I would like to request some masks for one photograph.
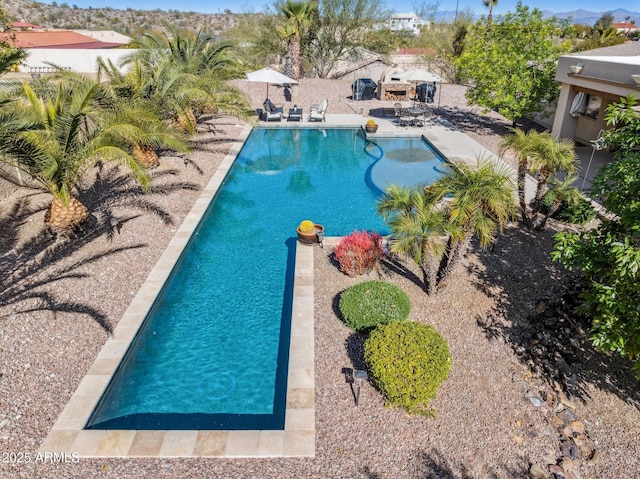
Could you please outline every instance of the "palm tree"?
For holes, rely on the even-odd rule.
[[[55,89],[43,91],[40,95],[27,83],[23,84],[24,97],[22,102],[12,102],[10,113],[14,126],[9,134],[0,135],[0,160],[28,175],[44,190],[52,194],[53,198],[45,216],[45,225],[56,233],[68,234],[84,222],[89,214],[87,208],[73,195],[75,187],[84,175],[99,161],[109,161],[126,167],[145,189],[151,180],[148,174],[130,155],[127,148],[134,140],[140,138],[153,143],[154,134],[129,121],[123,112],[108,108],[110,92],[97,81],[79,79],[71,82],[58,82]]]
[[[534,229],[538,230],[544,228],[548,219],[558,210],[563,203],[577,203],[582,197],[580,191],[572,185],[578,178],[574,176],[568,175],[561,181],[554,177],[550,183],[551,189],[554,196],[553,203],[548,208],[546,213],[540,222],[534,225]]]
[[[317,7],[315,2],[286,0],[286,3],[281,4],[279,8],[285,17],[285,21],[280,30],[280,34],[287,42],[287,52],[285,57],[284,74],[296,80],[300,79],[302,75],[301,46],[301,34],[311,21],[314,11]]]
[[[11,70],[12,67],[27,58],[27,53],[25,49],[19,48],[0,48],[0,75],[4,74]]]
[[[483,1],[483,5],[487,8],[489,8],[489,13],[487,19],[487,24],[491,26],[492,20],[492,12],[494,7],[498,4],[498,0],[481,0]]]
[[[205,74],[214,70],[219,79],[231,79],[243,77],[243,72],[229,54],[233,49],[232,43],[217,42],[214,36],[206,32],[202,26],[197,32],[189,30],[180,30],[168,25],[170,33],[150,33],[142,35],[139,39],[132,41],[132,45],[139,50],[130,58],[134,60],[141,60],[146,63],[156,63],[167,60],[176,65],[180,65],[184,71],[197,74]]]
[[[409,255],[420,268],[423,274],[423,288],[428,295],[436,294],[438,286],[437,281],[440,258],[444,249],[444,238],[446,234],[446,224],[447,220],[445,212],[441,209],[436,208],[434,204],[428,202],[423,192],[419,189],[412,190],[392,185],[387,190],[386,194],[378,200],[378,211],[388,223],[393,235],[391,242],[391,252]]]
[[[102,80],[106,79],[110,81],[102,83],[102,87],[109,92],[105,106],[108,110],[119,110],[122,116],[122,120],[137,126],[146,132],[146,136],[137,138],[129,145],[130,151],[139,163],[146,168],[152,169],[159,166],[159,157],[155,149],[164,148],[180,152],[187,152],[190,148],[186,137],[169,123],[164,121],[159,117],[157,105],[136,95],[137,87],[134,80],[129,82],[129,78],[135,78],[135,68],[131,68],[130,75],[126,80],[111,61],[105,62],[98,58],[98,77]],[[64,82],[69,85],[79,83],[81,84],[87,80],[75,73],[59,70],[49,78],[55,81],[48,81],[31,84],[40,95],[44,95],[47,90],[55,92],[56,82]]]
[[[468,249],[474,235],[478,237],[481,247],[486,248],[494,242],[496,233],[501,232],[506,224],[515,215],[515,201],[511,176],[506,168],[496,166],[491,162],[478,159],[477,166],[473,168],[465,164],[452,165],[450,172],[442,177],[436,183],[424,189],[427,199],[432,202],[442,202],[449,219],[449,242],[446,252],[447,258],[440,276],[440,282],[445,281],[458,264]]]
[[[534,146],[539,142],[538,137],[539,133],[535,130],[530,130],[527,134],[521,128],[514,128],[510,134],[505,135],[499,144],[499,152],[501,156],[507,151],[514,149],[518,163],[517,174],[517,184],[518,198],[521,211],[521,215],[523,223],[528,226],[530,225],[525,195],[526,176],[531,166],[531,157]]]
[[[542,198],[547,188],[547,183],[550,175],[563,171],[570,175],[574,174],[578,167],[578,159],[576,154],[573,140],[569,139],[559,139],[548,132],[544,132],[537,136],[538,142],[533,146],[531,170],[536,171],[538,176],[538,180],[536,194],[533,203],[533,215],[531,224],[535,226],[542,203]]]
[[[249,106],[246,98],[240,91],[229,84],[228,80],[242,77],[243,73],[227,53],[232,49],[230,44],[216,43],[213,37],[204,33],[202,29],[197,33],[174,30],[171,35],[163,34],[148,34],[133,43],[140,48],[122,62],[121,66],[129,68],[128,74],[122,75],[109,65],[103,65],[102,72],[112,79],[119,76],[118,82],[123,94],[129,95],[136,100],[143,100],[151,104],[161,118],[175,120],[177,125],[185,131],[191,134],[195,133],[197,120],[193,112],[211,111],[215,112],[222,111],[241,118],[247,118]]]

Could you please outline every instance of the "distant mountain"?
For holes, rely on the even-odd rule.
[[[61,29],[112,30],[133,37],[151,30],[166,30],[167,23],[178,29],[187,28],[196,30],[204,25],[216,33],[226,30],[238,24],[241,14],[226,13],[218,14],[210,14],[172,10],[168,11],[158,10],[138,10],[131,8],[124,10],[115,9],[110,7],[100,8],[79,8],[75,5],[69,6],[68,2],[58,4],[55,0],[50,5],[31,0],[0,0],[0,7],[4,8],[12,19],[32,23],[47,29]]]
[[[574,23],[592,25],[606,13],[612,13],[615,22],[620,22],[625,21],[626,17],[630,17],[629,20],[634,22],[640,26],[640,13],[630,11],[623,9],[616,9],[602,12],[594,12],[583,10],[577,10],[569,12],[553,12],[546,10],[543,11],[544,16],[547,17],[555,16],[559,18],[571,18]]]
[[[170,24],[177,28],[186,28],[197,29],[204,24],[217,34],[237,25],[244,14],[237,14],[227,11],[221,14],[211,14],[173,10],[165,11],[159,9],[151,10],[138,10],[131,8],[120,10],[108,7],[102,8],[79,8],[75,5],[70,6],[66,3],[58,3],[54,1],[49,5],[32,0],[0,0],[0,6],[6,10],[13,19],[36,24],[49,29],[70,29],[113,30],[131,36],[135,36],[150,30],[165,30],[165,25]],[[577,10],[569,12],[553,12],[544,10],[542,14],[546,17],[571,18],[574,23],[592,25],[606,12],[592,12],[584,10]],[[640,13],[628,11],[624,9],[608,10],[614,17],[614,21],[624,21],[627,16],[640,26]],[[456,11],[436,11],[435,20],[439,22],[450,22],[454,20]],[[475,20],[481,17],[477,14]]]
[[[576,10],[568,12],[555,12],[548,10],[543,10],[542,13],[545,18],[554,16],[561,19],[571,18],[574,23],[592,25],[606,13],[610,13],[614,16],[614,21],[619,22],[624,21],[627,16],[640,27],[640,13],[636,12],[632,12],[624,9],[616,9],[599,12],[595,12],[583,10]],[[439,11],[435,13],[435,20],[439,22],[445,22],[453,21],[455,17],[455,11]],[[474,18],[476,20],[482,16],[477,14]]]

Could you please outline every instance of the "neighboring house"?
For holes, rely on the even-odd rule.
[[[18,21],[20,22],[14,22],[12,25],[12,29],[15,30],[40,30],[41,28],[40,26],[28,23],[23,21]]]
[[[326,77],[336,79],[347,79],[370,78],[377,81],[381,74],[389,65],[388,61],[378,54],[365,49],[361,47],[357,48],[349,52],[337,61]]]
[[[631,22],[613,22],[611,27],[615,28],[618,33],[622,33],[626,35],[628,35],[633,32],[634,32],[640,29],[638,27],[635,23]]]
[[[131,42],[131,38],[118,32],[105,30],[96,31],[88,30],[74,30],[75,32],[92,38],[101,42],[108,43],[116,43],[120,45],[125,45]]]
[[[433,71],[432,60],[430,60],[436,56],[436,50],[429,48],[399,48],[397,53],[388,56],[389,62],[392,64],[396,64],[406,70],[417,69],[423,69],[429,71]]]
[[[609,128],[605,123],[606,108],[610,103],[619,101],[621,97],[635,93],[640,99],[640,42],[629,42],[620,45],[565,55],[559,58],[555,79],[562,85],[553,122],[552,133],[562,138],[569,138],[588,145],[590,141],[596,139],[600,130]]]
[[[429,22],[422,19],[414,13],[403,13],[392,15],[387,22],[389,29],[396,31],[409,31],[416,35],[420,33],[421,29],[429,27]]]
[[[101,41],[89,36],[68,30],[55,30],[33,31],[16,31],[9,34],[0,34],[0,38],[4,38],[10,42],[13,46],[28,49],[44,49],[48,48],[63,49],[90,49],[97,48],[101,49],[116,48],[126,45],[129,41]]]
[[[116,32],[106,31],[85,31],[55,30],[27,31],[14,31],[7,34],[0,34],[0,38],[5,38],[13,45],[27,50],[28,58],[19,65],[19,71],[35,74],[50,72],[54,70],[53,65],[81,73],[97,73],[97,60],[100,56],[106,61],[111,60],[115,65],[119,65],[121,59],[130,54],[131,50],[119,48],[130,43],[130,38]]]

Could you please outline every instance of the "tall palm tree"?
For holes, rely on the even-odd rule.
[[[482,0],[485,7],[489,9],[489,13],[487,19],[487,24],[491,26],[492,20],[492,12],[494,7],[498,4],[498,0]]]
[[[449,219],[449,242],[446,253],[447,259],[441,274],[441,281],[445,281],[458,264],[468,249],[474,235],[478,237],[481,247],[486,248],[494,242],[496,233],[501,232],[508,221],[515,215],[515,201],[511,176],[506,168],[496,166],[491,162],[479,159],[475,168],[462,164],[453,165],[450,172],[425,189],[426,198],[432,202],[442,202]]]
[[[99,161],[109,161],[126,167],[145,189],[151,180],[148,174],[130,155],[127,146],[139,137],[151,143],[155,134],[128,120],[128,115],[135,115],[108,108],[110,92],[97,81],[80,80],[73,82],[58,82],[55,88],[38,93],[27,83],[23,83],[24,101],[11,103],[10,115],[15,126],[9,134],[0,135],[0,160],[27,174],[44,190],[52,194],[53,198],[45,216],[45,225],[56,233],[67,234],[74,230],[86,220],[89,214],[87,209],[74,195],[74,189],[83,176]]]
[[[444,250],[444,238],[446,234],[446,228],[447,218],[444,210],[436,208],[434,204],[428,202],[426,197],[420,189],[409,189],[392,185],[387,190],[386,194],[377,201],[378,212],[388,224],[393,234],[391,241],[391,252],[405,254],[411,257],[420,268],[423,275],[423,289],[431,296],[437,292],[438,285],[437,281],[440,259]]]
[[[542,199],[547,188],[547,183],[551,174],[556,174],[561,171],[565,172],[570,175],[574,174],[578,167],[578,158],[575,151],[575,146],[573,140],[569,139],[559,139],[548,132],[544,132],[537,136],[538,142],[533,146],[531,170],[537,172],[538,179],[536,193],[533,203],[533,212],[532,225],[537,224],[537,217],[542,205]]]
[[[315,2],[287,0],[286,3],[280,4],[280,11],[285,15],[285,21],[280,30],[280,34],[287,41],[287,52],[285,57],[284,74],[296,80],[300,79],[302,75],[301,43],[301,34],[307,28],[313,17],[314,11],[317,7]]]
[[[511,133],[504,136],[499,144],[499,152],[501,156],[507,151],[514,150],[518,164],[517,173],[517,189],[522,221],[528,226],[530,223],[525,196],[525,192],[526,176],[531,166],[531,157],[535,145],[539,142],[538,137],[539,133],[535,130],[530,130],[527,134],[521,128],[514,128]]]

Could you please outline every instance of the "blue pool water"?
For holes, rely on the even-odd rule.
[[[367,143],[359,129],[255,129],[250,135],[172,275],[160,295],[86,427],[102,429],[283,429],[291,311],[293,261],[295,228],[304,218],[323,224],[327,236],[345,235],[359,228],[388,233],[375,211],[375,201],[384,186],[394,175],[393,163],[401,173],[396,181],[413,183],[433,181],[432,172],[443,164],[423,140],[379,139],[376,144]],[[413,163],[415,168],[408,176],[402,168]]]

